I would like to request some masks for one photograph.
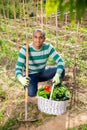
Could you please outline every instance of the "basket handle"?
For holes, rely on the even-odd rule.
[[[51,100],[53,92],[55,86],[55,82],[53,82],[52,89],[50,95],[50,100]]]

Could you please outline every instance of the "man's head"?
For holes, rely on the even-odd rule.
[[[34,46],[36,49],[40,49],[41,48],[43,43],[45,40],[45,34],[43,30],[39,29],[35,30],[33,33],[33,38],[32,36]]]
[[[42,29],[38,29],[33,32],[33,37],[34,35],[34,34],[38,32],[42,34],[43,36],[44,37],[45,37],[45,33]]]

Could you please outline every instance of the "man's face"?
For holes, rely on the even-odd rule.
[[[45,38],[41,32],[35,32],[33,35],[32,39],[33,39],[34,46],[36,49],[40,49],[42,45],[45,40]]]

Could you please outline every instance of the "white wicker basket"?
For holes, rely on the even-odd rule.
[[[67,101],[57,101],[49,99],[46,99],[42,97],[38,96],[38,109],[42,112],[44,112],[48,114],[59,115],[60,115],[66,112],[67,102],[69,101],[65,100]]]

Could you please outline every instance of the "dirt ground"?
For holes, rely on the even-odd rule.
[[[25,125],[25,127],[21,127],[17,130],[49,130],[47,129],[52,130],[67,130],[68,128],[72,128],[76,126],[79,126],[81,124],[87,123],[87,111],[82,113],[81,113],[77,115],[76,114],[74,115],[75,114],[71,115],[70,114],[68,111],[66,114],[58,116],[51,120],[43,124],[43,125],[36,128],[32,126],[31,128],[27,128]]]
[[[27,124],[24,124],[26,125],[19,128],[17,129],[20,130],[49,130],[47,129],[52,130],[68,130],[68,128],[71,128],[79,126],[79,125],[87,123],[87,105],[86,103],[86,107],[84,103],[81,104],[83,105],[75,103],[72,104],[73,106],[72,105],[70,109],[70,102],[72,101],[68,102],[68,105],[67,110],[64,114],[55,116],[55,117],[50,118],[50,121],[49,119],[44,122],[43,123],[43,124],[37,127],[36,127],[32,125],[31,127],[27,127]]]

